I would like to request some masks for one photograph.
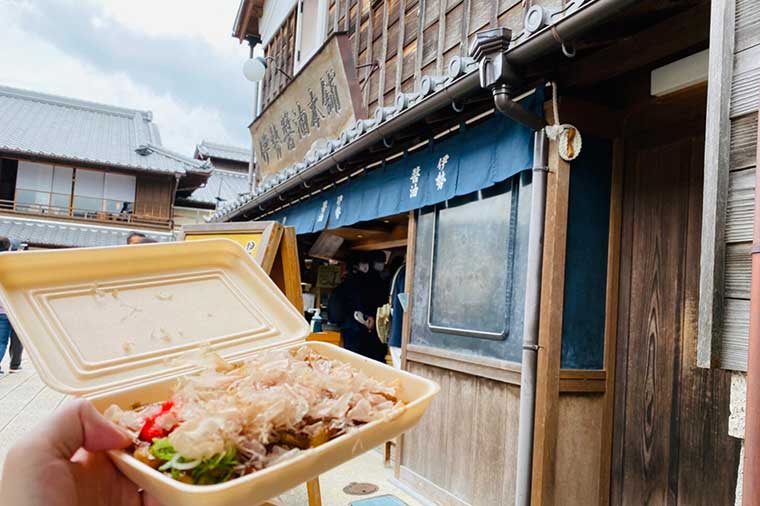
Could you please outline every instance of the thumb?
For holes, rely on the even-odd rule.
[[[93,407],[91,403],[82,399],[73,399],[67,403],[43,424],[40,434],[45,450],[50,456],[63,459],[69,459],[81,448],[94,452],[127,447],[131,442],[129,437],[106,419]]]

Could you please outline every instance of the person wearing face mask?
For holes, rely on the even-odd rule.
[[[375,328],[375,316],[378,305],[378,284],[380,280],[379,274],[372,267],[372,258],[362,253],[352,258],[349,262],[350,271],[346,280],[337,287],[330,298],[328,313],[328,319],[332,322],[340,325],[344,348],[367,357],[380,361],[385,361],[385,345],[379,340]]]

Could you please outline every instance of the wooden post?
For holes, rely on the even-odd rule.
[[[285,227],[283,232],[278,251],[273,263],[270,275],[277,285],[283,292],[291,303],[303,314],[303,300],[301,287],[300,266],[295,227]]]
[[[321,494],[319,478],[315,478],[307,482],[308,506],[322,506]]]
[[[547,197],[539,333],[539,345],[536,398],[533,473],[531,501],[533,506],[554,506],[554,491],[561,355],[561,348],[566,244],[570,170],[570,165],[559,157],[556,142],[550,142],[549,171],[547,178]],[[552,123],[551,113],[547,112],[547,120]]]
[[[599,506],[608,506],[610,501],[611,470],[614,420],[617,336],[619,295],[620,256],[622,216],[622,201],[624,158],[624,142],[618,138],[613,145],[613,161],[611,187],[607,272],[604,364],[605,372],[605,393],[601,433],[602,440],[600,462]]]
[[[411,321],[412,301],[411,294],[413,289],[414,263],[416,247],[417,223],[417,218],[414,211],[410,211],[409,216],[407,235],[407,243],[405,277],[405,293],[409,295],[406,311],[404,313],[402,328],[401,359],[400,370],[406,370],[407,362],[407,349],[409,344],[411,332]],[[403,434],[397,438],[395,445],[396,449],[395,454],[394,476],[398,479],[400,478],[401,459],[404,440]]]

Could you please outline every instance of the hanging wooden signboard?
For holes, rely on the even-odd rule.
[[[348,37],[344,34],[336,34],[324,44],[321,48],[276,98],[251,125],[250,129],[260,178],[273,174],[297,162],[301,162],[315,141],[338,138],[341,132],[357,119],[366,117]]]

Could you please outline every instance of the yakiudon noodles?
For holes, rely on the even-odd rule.
[[[399,397],[399,382],[382,383],[346,363],[326,358],[306,347],[293,350],[268,351],[242,363],[229,364],[215,354],[200,373],[180,378],[171,397],[163,402],[123,410],[113,405],[105,413],[110,420],[130,432],[134,442],[131,452],[141,462],[182,482],[201,485],[219,483],[249,474],[296,456],[301,452],[321,445],[367,423],[396,416],[405,408]]]

